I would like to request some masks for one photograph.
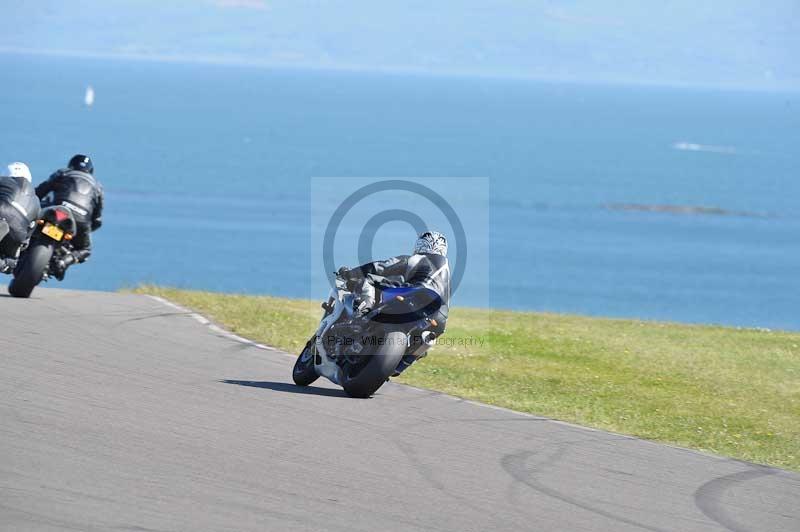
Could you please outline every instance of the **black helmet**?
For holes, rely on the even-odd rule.
[[[90,157],[86,155],[80,154],[76,154],[69,160],[68,166],[70,169],[85,172],[93,175],[93,164]]]

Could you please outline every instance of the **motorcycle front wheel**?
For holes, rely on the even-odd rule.
[[[9,285],[8,291],[11,296],[21,298],[29,298],[33,290],[42,280],[44,273],[50,262],[53,252],[53,246],[44,244],[34,244],[23,253],[14,272],[14,276]]]
[[[304,349],[298,357],[294,366],[292,376],[296,385],[301,386],[307,386],[316,381],[319,376],[316,371],[314,365],[314,346],[315,336],[306,344]]]

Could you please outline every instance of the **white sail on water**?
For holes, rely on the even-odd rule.
[[[84,102],[87,107],[91,107],[93,105],[95,98],[95,93],[93,88],[90,84],[86,89],[84,100]]]

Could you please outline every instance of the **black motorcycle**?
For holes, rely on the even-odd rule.
[[[26,298],[30,296],[34,288],[41,282],[48,279],[51,274],[56,271],[58,262],[71,252],[72,248],[71,241],[77,230],[76,222],[71,212],[63,206],[52,206],[43,209],[27,248],[22,253],[13,274],[13,278],[8,287],[9,294],[14,297]]]

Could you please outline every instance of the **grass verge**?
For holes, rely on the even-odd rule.
[[[403,374],[402,382],[504,407],[663,442],[800,471],[800,334],[796,333],[533,313],[453,308],[446,334],[428,357]],[[133,291],[161,296],[202,313],[235,333],[296,354],[317,326],[321,312],[316,302],[271,297],[234,295],[144,286]]]

